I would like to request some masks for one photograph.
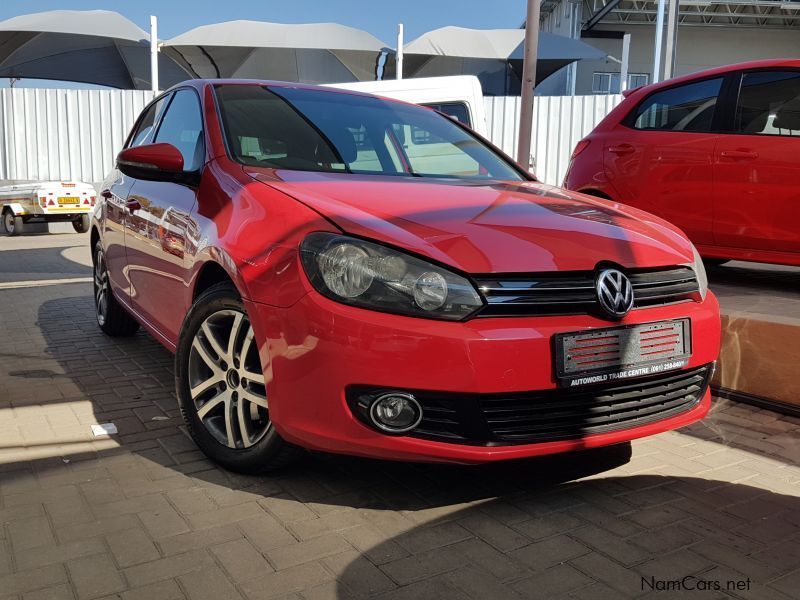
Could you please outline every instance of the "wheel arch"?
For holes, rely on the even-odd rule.
[[[614,200],[608,193],[596,188],[587,188],[579,190],[580,193],[591,196],[613,201]]]
[[[97,244],[100,239],[100,233],[98,228],[96,225],[92,225],[90,231],[90,249],[92,257],[93,264],[95,260],[95,248]]]
[[[214,285],[224,282],[229,282],[239,289],[240,295],[241,292],[233,277],[219,262],[212,260],[207,260],[199,267],[193,280],[192,293],[192,300],[193,302],[205,291]]]
[[[26,212],[24,208],[21,204],[17,203],[9,203],[4,205],[2,212],[4,214],[7,212],[11,212],[15,216],[20,216],[19,213]]]

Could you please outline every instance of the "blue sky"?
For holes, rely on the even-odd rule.
[[[188,0],[147,0],[102,2],[35,0],[3,0],[0,4],[0,21],[22,14],[61,9],[89,10],[94,8],[118,11],[145,30],[149,30],[149,15],[154,14],[159,18],[159,37],[165,39],[197,26],[210,23],[238,19],[250,19],[290,23],[311,22],[336,22],[367,30],[391,46],[395,44],[397,23],[404,22],[407,42],[430,29],[450,25],[477,28],[518,27],[524,19],[526,0],[392,0],[230,0],[226,1]]]

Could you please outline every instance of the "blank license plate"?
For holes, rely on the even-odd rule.
[[[556,334],[555,339],[556,372],[560,385],[570,387],[598,383],[648,375],[682,368],[686,366],[691,355],[691,325],[689,319],[674,320],[572,333]]]
[[[58,197],[58,203],[61,204],[79,204],[80,200],[78,197]]]

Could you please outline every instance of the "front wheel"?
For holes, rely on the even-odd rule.
[[[6,210],[3,215],[3,223],[6,233],[10,236],[14,236],[21,235],[24,231],[24,223],[22,217],[13,215],[15,214],[10,210]]]
[[[234,286],[228,283],[221,283],[211,287],[196,300],[184,321],[176,353],[176,388],[180,409],[189,431],[200,449],[213,460],[233,471],[252,474],[284,467],[305,454],[303,450],[283,440],[273,426],[270,418],[265,379],[253,330],[241,299]]]
[[[72,222],[74,230],[78,233],[84,233],[88,231],[90,226],[90,219],[88,214],[84,214],[79,216]]]

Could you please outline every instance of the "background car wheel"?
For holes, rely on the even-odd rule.
[[[90,226],[90,220],[89,215],[83,214],[85,215],[80,215],[77,219],[72,222],[74,230],[78,233],[84,233],[88,231]]]
[[[11,236],[21,235],[24,231],[24,223],[22,217],[19,216],[15,216],[11,210],[6,210],[3,214],[3,223],[6,233]]]
[[[305,454],[304,450],[283,440],[272,425],[263,372],[252,327],[240,297],[232,283],[222,283],[211,287],[196,300],[184,321],[176,354],[176,390],[182,415],[193,438],[206,455],[228,469],[244,473],[258,473],[287,466]]]
[[[725,264],[730,261],[727,259],[707,258],[703,258],[703,262],[706,267],[717,267]]]
[[[104,256],[104,252],[100,240],[95,244],[94,257],[94,280],[93,284],[96,314],[98,324],[103,332],[112,337],[130,336],[139,329],[139,325],[115,299],[110,287],[107,267]]]

